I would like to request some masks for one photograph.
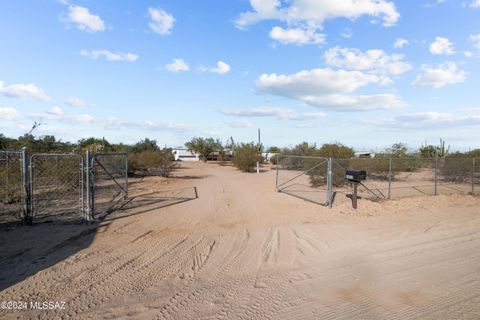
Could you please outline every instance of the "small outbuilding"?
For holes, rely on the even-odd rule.
[[[375,158],[376,154],[375,152],[361,151],[359,152],[355,152],[354,154],[355,158]]]
[[[175,161],[198,161],[200,160],[200,156],[198,153],[194,153],[190,151],[186,148],[176,148],[171,150],[174,157]]]

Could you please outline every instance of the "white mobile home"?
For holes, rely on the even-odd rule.
[[[185,148],[175,148],[177,149],[172,149],[172,154],[174,155],[175,161],[198,161],[201,159],[200,158],[198,153],[194,153]]]

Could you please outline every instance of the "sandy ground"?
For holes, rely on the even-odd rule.
[[[0,227],[0,301],[33,302],[65,302],[64,310],[32,310],[29,304],[26,310],[0,310],[0,319],[31,318],[120,319],[407,319],[480,319],[480,198],[471,196],[425,196],[382,203],[361,200],[357,212],[345,201],[331,210],[275,191],[275,172],[265,169],[260,175],[242,173],[231,167],[215,164],[183,163],[172,179],[153,177],[134,181],[130,186],[131,202],[99,223],[87,225],[66,225],[48,224]]]

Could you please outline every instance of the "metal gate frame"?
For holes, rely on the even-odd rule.
[[[275,188],[277,192],[285,193],[304,200],[332,208],[337,191],[335,191],[333,185],[334,179],[333,170],[338,167],[344,169],[339,163],[343,160],[360,160],[357,158],[342,158],[302,156],[283,154],[278,154],[277,156]],[[288,193],[288,190],[284,190],[284,185],[293,180],[306,174],[315,167],[307,169],[283,183],[279,183],[279,177],[280,161],[282,157],[309,159],[324,159],[327,164],[327,171],[326,188],[327,198],[325,203],[321,203],[301,196],[301,195]],[[393,185],[392,166],[396,161],[404,161],[408,160],[421,161],[431,161],[433,173],[431,186],[432,190],[432,195],[436,196],[440,193],[438,188],[442,185],[441,174],[441,161],[460,161],[458,160],[472,161],[464,168],[471,167],[463,174],[465,178],[471,185],[469,194],[478,194],[480,190],[480,158],[469,157],[453,158],[442,158],[438,157],[430,158],[390,158],[384,158],[362,159],[362,161],[376,161],[381,160],[386,161],[386,164],[385,185],[387,193],[381,198],[387,200],[392,199],[392,190],[395,189]]]
[[[86,202],[85,217],[87,221],[95,220],[96,216],[102,217],[110,211],[118,202],[127,200],[128,196],[128,153],[96,153],[91,156],[89,149],[86,152],[86,183]],[[123,197],[122,197],[107,208],[106,212],[104,212],[99,215],[96,214],[95,209],[95,163],[97,163],[123,193]],[[101,162],[96,159],[103,156],[123,156],[125,160],[125,184],[123,187],[117,180]]]
[[[84,181],[84,158],[80,154],[72,153],[57,154],[53,153],[38,153],[34,154],[30,157],[29,174],[29,197],[30,203],[29,212],[28,216],[27,223],[31,224],[38,213],[35,204],[35,186],[36,188],[35,179],[35,159],[42,157],[69,158],[77,158],[78,160],[79,167],[78,171],[79,175],[79,209],[82,219],[86,219],[84,207],[85,199],[84,192],[85,188]]]
[[[18,182],[20,186],[20,199],[18,216],[22,222],[26,223],[27,221],[29,206],[29,197],[27,175],[27,163],[26,148],[24,147],[21,151],[15,150],[0,150],[0,153],[5,154],[7,171],[5,190],[8,190],[8,163],[10,155],[16,155],[20,163],[19,171],[20,175],[20,178]]]
[[[42,157],[74,157],[78,158],[79,169],[73,173],[79,173],[79,185],[78,189],[79,209],[80,215],[82,220],[87,222],[95,220],[95,177],[94,166],[97,162],[109,176],[110,176],[121,192],[122,197],[107,209],[109,213],[111,208],[119,202],[128,198],[128,153],[96,153],[91,156],[90,150],[86,150],[85,157],[78,153],[34,153],[29,156],[25,147],[21,151],[15,150],[1,150],[0,152],[18,156],[21,163],[21,168],[19,168],[19,183],[21,186],[21,199],[19,203],[18,219],[24,224],[33,224],[39,209],[36,205],[35,193],[37,184],[35,177],[35,158]],[[113,177],[109,170],[96,160],[99,156],[120,156],[124,157],[125,165],[124,170],[122,167],[122,173],[125,169],[125,183],[121,184]]]

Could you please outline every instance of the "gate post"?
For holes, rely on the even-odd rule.
[[[472,194],[475,194],[475,158],[472,158],[472,173],[471,177],[472,183]]]
[[[279,170],[280,158],[279,153],[275,156],[276,158],[276,179],[275,186],[276,192],[279,192],[278,186],[278,182]]]
[[[22,166],[21,171],[22,177],[21,175],[22,181],[22,197],[21,195],[22,201],[22,222],[26,224],[31,223],[30,210],[29,201],[30,203],[30,194],[28,180],[28,174],[27,167],[28,169],[27,160],[27,156],[26,147],[22,147]]]
[[[327,162],[327,197],[328,197],[327,201],[329,208],[332,208],[333,204],[333,181],[332,162],[332,158],[330,157]]]
[[[125,157],[125,187],[126,193],[124,199],[125,200],[129,199],[128,198],[128,155],[126,152]]]
[[[88,148],[86,151],[86,164],[85,168],[86,180],[86,206],[84,214],[86,220],[89,221],[91,220],[91,195],[90,191],[91,186],[90,177],[90,151]]]
[[[392,175],[392,158],[389,158],[389,165],[388,182],[388,198],[390,201],[391,197],[391,191]]]
[[[439,159],[437,155],[435,158],[435,163],[434,182],[434,195],[436,196],[438,193],[437,187],[438,183],[438,171]]]

